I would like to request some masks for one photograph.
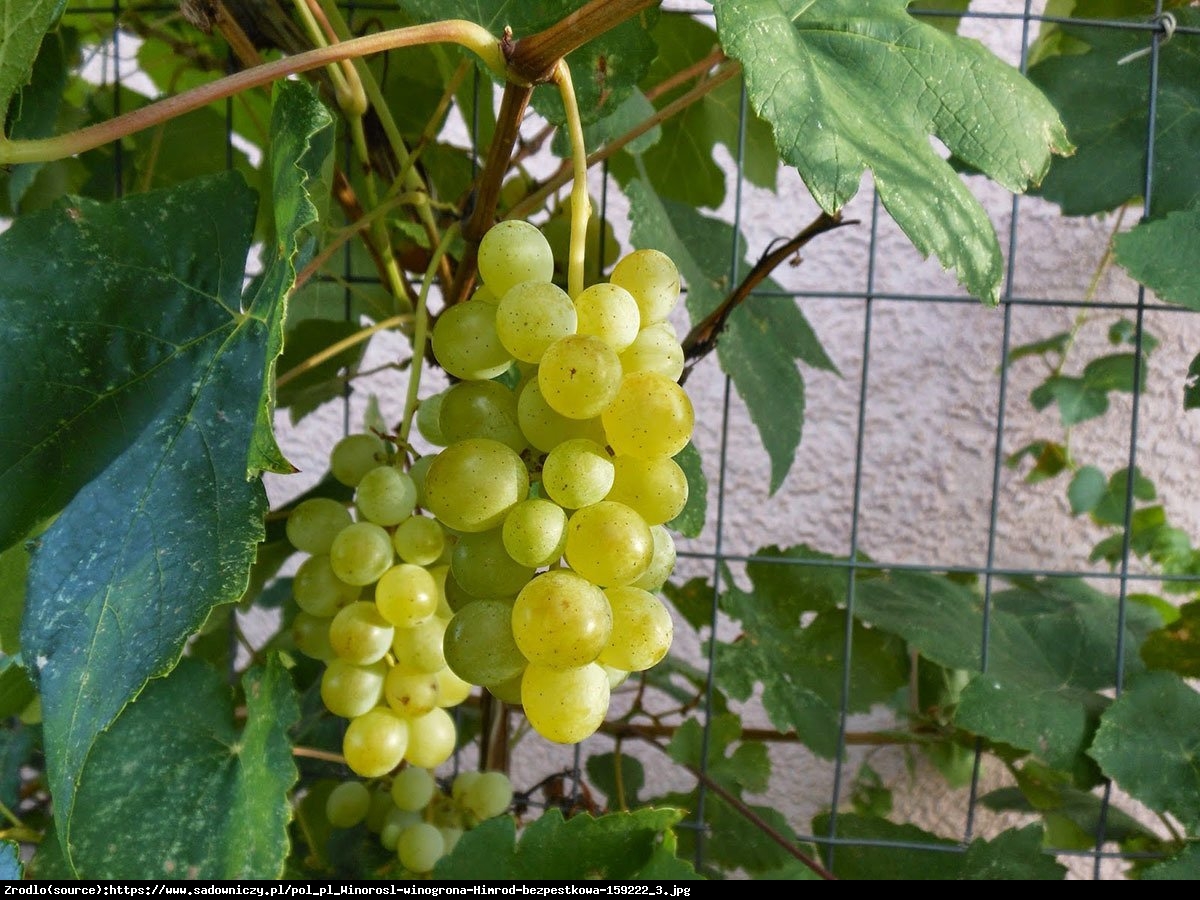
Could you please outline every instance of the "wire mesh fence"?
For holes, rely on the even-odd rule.
[[[836,747],[827,756],[815,753],[793,734],[776,734],[757,694],[744,702],[744,725],[768,745],[775,775],[758,799],[782,814],[829,868],[840,854],[878,847],[920,855],[962,852],[974,839],[1021,817],[982,805],[982,796],[1009,783],[1012,773],[994,768],[977,743],[960,780],[949,783],[898,736],[887,711],[855,709],[856,652],[870,636],[855,629],[853,616],[864,580],[899,572],[935,574],[975,586],[979,593],[978,668],[987,673],[995,635],[991,615],[996,595],[1027,578],[1078,578],[1117,598],[1115,694],[1122,692],[1126,609],[1134,596],[1192,576],[1166,573],[1134,547],[1139,486],[1134,478],[1124,480],[1114,543],[1097,555],[1098,529],[1047,476],[1054,424],[1037,393],[1047,374],[1023,348],[1066,333],[1059,347],[1086,361],[1119,340],[1134,353],[1131,387],[1106,401],[1106,413],[1072,429],[1069,452],[1102,470],[1144,471],[1157,486],[1171,521],[1194,533],[1198,522],[1189,478],[1197,428],[1183,414],[1179,397],[1200,329],[1190,310],[1160,302],[1111,263],[1109,240],[1152,209],[1158,190],[1155,164],[1161,61],[1168,52],[1196,54],[1197,29],[1179,26],[1159,8],[1134,21],[1047,15],[1042,3],[922,4],[914,15],[952,19],[959,33],[982,41],[1004,59],[1025,71],[1041,28],[1068,26],[1086,33],[1135,32],[1145,52],[1142,208],[1070,217],[1045,198],[1011,195],[982,178],[966,176],[1000,233],[1006,272],[998,309],[984,306],[915,250],[889,216],[868,180],[843,215],[854,223],[815,241],[748,302],[801,305],[832,365],[804,372],[804,431],[794,463],[777,488],[747,410],[714,358],[703,359],[688,379],[701,417],[695,440],[709,485],[707,521],[698,536],[679,542],[678,576],[703,582],[712,614],[703,628],[681,631],[674,653],[706,672],[705,748],[720,711],[712,705],[718,645],[738,640],[739,630],[719,609],[721,595],[746,588],[748,572],[793,568],[798,582],[838,572],[846,613],[840,650],[823,671],[838,687]],[[727,283],[738,284],[750,259],[820,212],[793,169],[782,168],[769,188],[746,177],[750,112],[743,96],[734,145],[717,151],[731,186],[713,213],[732,225]],[[285,448],[302,473],[268,484],[276,502],[298,494],[319,478],[331,441],[358,428],[370,397],[403,396],[405,373],[392,366],[403,345],[384,336],[372,344],[361,368],[381,372],[298,425],[281,421]],[[136,20],[176,14],[176,3],[69,3],[66,18],[109,19],[112,39],[90,51],[95,81],[114,86],[112,113],[121,112],[122,89],[138,82]],[[586,759],[613,740],[600,734],[579,748],[542,748],[511,760],[515,782],[528,788],[557,777],[559,794],[580,805],[588,794]],[[948,840],[846,837],[838,816],[873,785],[886,788],[901,817]],[[1105,833],[1111,786],[1093,792],[1102,806],[1092,847],[1051,846],[1078,877],[1112,878],[1130,858]],[[589,176],[599,218],[612,224],[617,241],[629,245],[629,209],[609,172],[598,167]],[[719,785],[709,777],[707,749],[700,770],[699,803],[682,826],[694,830],[697,866],[710,855],[704,806]],[[353,291],[379,278],[347,249],[339,283],[349,313]],[[349,2],[339,5],[351,29],[366,29],[387,3]],[[657,750],[644,753],[648,776],[664,789],[682,776]],[[118,143],[112,150],[113,194],[129,190],[126,153]],[[705,4],[664,3],[663,15],[694,16],[712,25],[712,8]],[[237,119],[244,112],[229,100],[225,161],[235,166]],[[537,179],[554,160],[532,158],[527,167]],[[475,78],[480,104],[491,95]],[[470,141],[473,122],[463,120],[463,137]]]

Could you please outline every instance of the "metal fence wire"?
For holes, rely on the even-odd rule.
[[[1014,349],[1065,330],[1086,345],[1085,322],[1125,323],[1136,359],[1132,390],[1113,399],[1109,413],[1072,434],[1072,452],[1120,468],[1148,470],[1183,527],[1199,525],[1189,491],[1196,431],[1186,419],[1179,399],[1188,356],[1200,346],[1200,324],[1183,308],[1158,302],[1106,259],[1112,232],[1132,225],[1138,212],[1067,217],[1043,198],[1008,194],[971,179],[999,232],[1007,269],[998,310],[965,294],[936,263],[920,257],[884,211],[868,178],[844,215],[859,222],[806,247],[801,264],[776,272],[777,289],[756,291],[751,303],[799,304],[838,371],[805,371],[805,426],[797,457],[778,491],[768,491],[768,464],[735,389],[710,356],[689,379],[700,421],[696,437],[709,483],[707,522],[700,536],[679,542],[679,574],[708,582],[713,611],[707,632],[725,641],[738,634],[716,609],[720,594],[745,583],[746,565],[834,569],[846,573],[844,605],[852,614],[864,571],[936,572],[974,581],[982,596],[983,623],[978,648],[980,667],[988,670],[992,596],[1015,577],[1076,577],[1118,596],[1118,627],[1112,638],[1121,667],[1124,616],[1131,595],[1164,582],[1131,548],[1134,480],[1124,498],[1123,541],[1107,561],[1088,559],[1097,532],[1067,509],[1061,484],[1036,483],[1027,470],[1034,456],[1020,454],[1056,423],[1027,396],[1044,372],[1014,360]],[[837,753],[825,759],[786,735],[770,743],[773,783],[759,799],[784,815],[828,867],[848,848],[883,847],[919,854],[957,852],[1007,819],[983,807],[979,799],[997,783],[978,747],[963,782],[951,784],[888,737],[888,719],[850,709],[856,637],[848,614],[841,655],[830,664],[841,686]],[[1039,29],[1050,23],[1100,32],[1138,32],[1149,57],[1142,213],[1148,215],[1156,190],[1154,168],[1161,59],[1171,50],[1199,55],[1197,30],[1173,27],[1161,8],[1139,20],[1102,20],[1045,15],[1043,3],[996,1],[911,10],[915,15],[958,17],[963,35],[976,36],[1023,71]],[[745,174],[748,104],[742,99],[737,145],[719,160],[730,174],[728,195],[715,212],[746,238],[751,257],[817,211],[793,170],[781,169],[774,192],[751,184]],[[891,791],[895,817],[952,839],[953,844],[838,837],[838,818],[863,783],[864,764]],[[98,78],[119,88],[136,74],[128,18],[172,14],[177,4],[71,0],[66,16],[111,17],[111,38],[90,63]],[[584,763],[598,737],[566,753],[512,761],[518,790],[564,771],[563,792],[578,799],[585,790]],[[358,429],[365,392],[356,386],[321,425],[285,433],[291,454],[326,453],[331,439]],[[1129,860],[1107,838],[1103,811],[1092,848],[1051,848],[1077,878],[1118,877]],[[606,172],[592,173],[598,215],[626,242],[629,213]],[[707,729],[716,716],[712,692],[717,642],[681,635],[675,650],[708,672],[707,707],[699,711]],[[703,832],[710,757],[704,756],[698,805],[681,827],[697,830],[695,863],[702,867],[711,851]],[[339,6],[353,29],[392,4],[347,1]],[[346,308],[355,285],[377,280],[345,255]],[[713,23],[708,4],[665,3],[662,14],[695,16]],[[658,754],[644,760],[656,787],[677,778]],[[120,194],[128,163],[119,144],[112,151],[113,181]],[[729,284],[743,276],[745,248],[730,247]],[[770,730],[752,698],[745,706],[744,725]],[[228,103],[227,165],[233,165],[234,106]],[[802,558],[780,550],[802,545],[821,551]],[[1111,785],[1096,793],[1106,810],[1113,799]],[[821,811],[831,811],[818,834],[810,823]],[[1141,354],[1151,335],[1159,345],[1151,358]],[[276,496],[299,488],[276,484]]]

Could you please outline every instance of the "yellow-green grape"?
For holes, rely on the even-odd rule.
[[[335,538],[341,531],[352,523],[352,516],[344,504],[330,498],[315,497],[301,501],[288,515],[285,526],[286,536],[293,547],[302,552],[314,555],[328,554]]]
[[[382,684],[382,694],[388,706],[400,715],[410,719],[424,714],[436,707],[439,694],[439,684],[437,676],[432,673],[408,673],[393,665],[387,672]]]
[[[601,587],[631,584],[646,572],[653,560],[653,536],[650,528],[637,512],[626,505],[612,501],[602,501],[575,511],[568,519],[565,555],[568,565],[581,576]]]
[[[401,810],[392,803],[389,796],[390,807],[385,816],[384,821],[379,831],[380,837],[380,845],[386,850],[396,852],[400,834],[409,827],[422,822],[422,815],[415,811]]]
[[[409,741],[404,758],[412,765],[431,769],[437,767],[450,758],[454,751],[457,740],[457,731],[453,719],[445,709],[437,707],[424,714],[409,720]]]
[[[517,285],[503,294],[495,312],[495,327],[500,340],[509,353],[518,360],[531,363],[538,363],[547,347],[560,338],[575,333],[577,326],[577,313],[569,295],[559,287],[549,282],[527,281]]]
[[[412,628],[396,628],[392,643],[392,651],[395,657],[397,668],[412,674],[429,673],[436,673],[447,664],[443,652],[443,637],[449,620],[439,616],[435,616]]]
[[[397,767],[404,758],[408,746],[409,730],[408,721],[389,708],[378,706],[350,720],[343,736],[343,755],[350,769],[363,778],[375,778],[383,776]]]
[[[481,285],[473,291],[469,299],[489,304],[496,307],[500,299],[498,295],[485,285]]]
[[[417,502],[417,487],[409,474],[389,465],[376,467],[362,476],[355,493],[355,503],[361,519],[386,527],[396,525],[412,514]]]
[[[560,558],[565,548],[567,515],[560,505],[543,498],[531,498],[515,505],[505,518],[502,528],[502,539],[508,555],[520,564],[536,569],[551,564]]]
[[[451,554],[450,575],[465,592],[477,598],[501,599],[515,596],[534,574],[535,569],[517,562],[510,556],[505,548],[501,528],[495,528],[487,531],[463,535],[456,544]]]
[[[513,605],[511,615],[513,638],[522,654],[530,663],[558,669],[574,668],[595,661],[608,642],[613,623],[612,613],[604,593],[594,584],[570,570],[559,569],[543,573],[532,579],[520,593]]]
[[[424,567],[408,563],[401,563],[388,569],[380,578],[375,588],[375,604],[381,616],[391,625],[398,628],[413,628],[435,615],[440,599],[440,593],[435,579]]]
[[[516,395],[506,385],[493,381],[463,381],[446,390],[441,406],[440,417],[441,431],[448,444],[471,438],[488,438],[504,444],[519,453],[529,446],[518,424]]]
[[[351,828],[366,819],[371,803],[371,793],[365,784],[356,780],[348,780],[340,783],[333,788],[327,796],[325,808],[327,821],[335,828]]]
[[[498,297],[502,297],[514,285],[525,281],[550,282],[553,276],[554,266],[552,249],[540,230],[530,222],[514,219],[500,222],[488,229],[479,243],[477,258],[478,271],[483,283]]]
[[[368,665],[382,659],[391,647],[394,635],[394,627],[382,617],[374,602],[359,600],[345,607],[336,614],[330,624],[330,643],[335,653],[339,658],[358,665]]]
[[[490,770],[479,773],[479,777],[471,780],[462,793],[460,804],[481,821],[499,816],[507,810],[512,802],[514,793],[511,781],[506,773],[496,770]]]
[[[601,444],[608,443],[600,417],[583,420],[571,419],[554,410],[546,401],[542,394],[537,377],[532,377],[521,386],[518,395],[518,419],[522,432],[530,445],[546,454],[561,442],[574,438],[587,438]]]
[[[364,665],[355,664],[339,658],[331,660],[322,674],[320,685],[320,693],[323,704],[333,714],[343,718],[352,719],[365,713],[379,704],[382,697],[388,666],[383,660]]]
[[[640,331],[635,339],[619,356],[623,371],[627,374],[640,371],[653,371],[677,382],[683,373],[685,363],[685,354],[674,328],[669,322],[659,322],[647,326]]]
[[[443,585],[443,590],[446,601],[446,605],[451,611],[451,616],[463,607],[480,599],[511,599],[512,595],[508,598],[481,598],[467,592],[458,582],[451,569]]]
[[[409,765],[395,774],[390,790],[391,797],[397,808],[417,812],[424,810],[432,799],[437,788],[435,779],[427,769]]]
[[[562,507],[569,509],[576,509],[602,501],[613,487],[615,475],[614,461],[607,449],[594,441],[584,438],[577,438],[562,442],[549,452],[543,464],[542,475],[542,487],[552,501]]]
[[[578,743],[593,734],[603,722],[608,710],[610,695],[608,675],[599,664],[591,663],[581,667],[569,669],[557,669],[531,664],[526,668],[522,682],[521,696],[524,712],[534,730],[549,741],[564,744]]]
[[[601,416],[608,442],[617,455],[627,455],[645,458],[657,456],[675,456],[690,441],[694,425],[694,410],[689,397],[679,384],[655,372],[635,372],[624,377],[614,400],[603,412]]]
[[[409,469],[409,473],[417,489],[417,506],[423,508],[427,505],[425,499],[425,491],[424,487],[426,474],[430,465],[431,465],[437,454],[427,454],[414,460]]]
[[[479,532],[500,526],[506,514],[514,505],[527,497],[529,486],[529,472],[519,455],[508,446],[485,437],[456,442],[440,451],[426,473],[425,484],[425,497],[428,509],[448,527],[461,532]]]
[[[610,587],[604,591],[612,611],[612,628],[608,642],[599,654],[598,662],[626,671],[645,671],[658,663],[669,651],[673,636],[673,623],[669,612],[661,600],[652,593],[636,587]]]
[[[347,604],[358,599],[361,593],[361,587],[347,584],[339,579],[333,571],[328,554],[308,556],[298,567],[292,582],[292,593],[298,608],[317,617],[329,618]]]
[[[394,552],[390,534],[380,525],[370,522],[354,522],[341,530],[334,539],[328,551],[333,572],[342,581],[352,585],[363,586],[374,583],[394,562]]]
[[[443,643],[446,664],[462,679],[476,685],[486,686],[504,681],[520,673],[527,661],[518,648],[512,631],[512,605],[501,600],[477,600],[466,605],[457,611],[447,627]]]
[[[592,335],[568,335],[552,343],[545,351],[539,363],[538,382],[541,393],[547,404],[558,413],[572,419],[590,419],[600,415],[616,397],[622,382],[622,369],[617,352],[601,339]]]
[[[463,797],[469,789],[471,784],[481,776],[482,772],[475,770],[471,770],[463,769],[454,778],[451,783],[451,796],[452,800],[457,806],[461,807],[463,803]]]
[[[440,417],[441,404],[444,400],[446,390],[420,400],[416,410],[415,420],[418,433],[429,443],[439,447],[446,446],[449,442],[441,432]]]
[[[440,365],[451,375],[464,380],[487,380],[502,374],[511,367],[513,359],[497,331],[497,306],[476,300],[468,300],[445,308],[438,316],[431,333],[431,343],[434,355]]]
[[[335,444],[330,453],[330,464],[331,472],[337,481],[349,487],[356,487],[363,476],[369,471],[388,462],[387,446],[383,440],[373,433],[355,433],[343,437]]]
[[[293,643],[298,651],[312,659],[326,662],[337,657],[329,641],[329,629],[330,619],[313,616],[312,614],[300,610],[292,620],[290,631]]]
[[[687,503],[689,487],[686,475],[674,458],[664,456],[644,458],[620,455],[613,458],[614,476],[612,487],[604,499],[620,502],[636,510],[649,525],[658,525],[670,521],[682,512]]]
[[[597,336],[619,354],[633,343],[641,329],[640,309],[634,297],[626,289],[614,284],[602,282],[587,287],[574,298],[578,318],[577,333]]]
[[[665,320],[677,303],[681,288],[679,272],[674,262],[666,254],[654,249],[642,249],[631,252],[618,261],[610,274],[609,281],[626,289],[633,295],[640,309],[642,326]]]
[[[474,686],[457,675],[447,665],[434,674],[438,685],[438,692],[436,705],[442,708],[451,708],[464,702],[469,696]]]
[[[449,578],[449,564],[439,561],[437,565],[429,567],[430,574],[434,577],[439,593],[439,603],[436,615],[448,620],[453,614],[453,610],[446,597],[446,585]],[[447,542],[452,551],[453,543]],[[449,556],[445,553],[443,559]]]
[[[437,827],[427,822],[418,822],[407,827],[399,833],[396,846],[397,857],[404,868],[415,874],[424,874],[432,871],[437,862],[445,855],[445,840]]]
[[[674,570],[677,556],[674,540],[668,529],[662,525],[651,526],[653,549],[651,562],[645,573],[632,582],[632,586],[651,591],[657,591],[663,586]]]
[[[397,554],[404,562],[421,566],[432,566],[439,560],[445,548],[446,534],[442,524],[435,519],[415,513],[400,523],[392,534],[392,542]]]
[[[624,682],[630,674],[630,672],[608,665],[598,661],[598,663],[604,669],[608,676],[610,690],[614,690]]]
[[[523,671],[512,678],[495,684],[488,685],[485,689],[495,698],[506,704],[519,707],[521,703],[521,682],[523,675]]]

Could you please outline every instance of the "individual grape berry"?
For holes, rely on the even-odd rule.
[[[407,765],[394,776],[390,790],[392,800],[399,809],[418,812],[424,810],[432,799],[437,788],[436,781],[427,769]]]
[[[557,669],[531,664],[526,668],[522,681],[522,706],[531,725],[540,735],[553,742],[565,744],[578,743],[593,734],[602,723],[607,712],[610,698],[609,680],[606,671],[595,662],[581,667],[569,669]]]
[[[513,286],[521,282],[551,282],[554,270],[553,252],[548,242],[539,229],[531,223],[515,219],[500,222],[488,229],[479,244],[477,258],[479,273],[486,287],[496,296],[501,298]]]
[[[351,514],[341,502],[329,498],[315,497],[301,501],[288,515],[285,526],[286,535],[291,545],[301,552],[316,555],[328,554],[337,535],[353,522]]]
[[[650,528],[637,512],[624,504],[606,500],[575,511],[568,520],[565,555],[568,565],[587,580],[604,587],[631,584],[647,571],[653,559],[653,536]]]
[[[399,860],[406,869],[415,874],[422,874],[430,872],[445,853],[445,842],[442,834],[436,826],[426,822],[418,822],[407,827],[398,834],[396,849]]]
[[[473,299],[447,307],[439,314],[432,330],[431,342],[434,355],[438,362],[451,376],[466,380],[487,380],[502,374],[512,366],[513,357],[501,340],[497,330],[497,306],[478,300]]]
[[[410,475],[392,466],[377,466],[363,475],[355,491],[355,503],[361,519],[383,526],[395,526],[412,514],[417,502],[417,488]]]
[[[656,372],[642,371],[625,375],[614,400],[603,412],[601,416],[609,446],[618,454],[647,458],[657,456],[673,457],[685,447],[691,438],[694,426],[694,411],[690,398],[679,384]]]
[[[408,721],[388,708],[378,706],[350,721],[343,736],[343,755],[349,768],[363,778],[381,777],[396,768],[404,758],[408,746],[409,732]]]
[[[342,484],[352,488],[357,486],[362,478],[368,471],[387,463],[387,444],[375,434],[367,433],[356,433],[344,436],[334,446],[330,454],[330,468],[334,478]]]
[[[351,828],[363,821],[367,816],[371,803],[370,789],[359,780],[350,780],[339,783],[331,790],[326,799],[325,811],[327,820],[334,828]]]
[[[506,811],[512,803],[514,793],[511,781],[505,772],[491,770],[478,773],[479,777],[471,780],[464,788],[460,802],[470,812],[481,821],[496,817]]]
[[[369,522],[355,522],[345,527],[338,533],[328,551],[331,566],[335,575],[345,583],[358,586],[373,584],[393,564],[394,554],[391,537],[382,526]]]
[[[630,252],[616,263],[609,277],[610,283],[623,287],[633,295],[640,309],[642,327],[665,320],[677,303],[681,289],[679,272],[674,262],[666,254],[654,249],[641,249]]]
[[[464,532],[484,531],[501,525],[506,514],[516,504],[527,497],[529,486],[528,469],[518,454],[506,445],[490,439],[476,438],[457,442],[443,449],[436,457],[426,473],[424,494],[428,509],[450,528]]]
[[[511,619],[514,639],[523,656],[532,663],[557,669],[574,668],[596,660],[608,642],[613,623],[612,613],[604,593],[594,584],[570,570],[552,570],[534,577],[519,594],[512,608]]]

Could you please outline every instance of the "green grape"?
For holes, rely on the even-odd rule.
[[[457,731],[453,719],[445,709],[436,707],[425,714],[409,719],[409,742],[404,758],[412,765],[431,769],[443,764],[453,753],[457,740]]]
[[[361,519],[386,527],[397,525],[412,514],[417,502],[417,487],[409,474],[389,465],[376,467],[362,476],[355,493],[355,503]]]
[[[409,469],[409,475],[413,480],[417,490],[417,506],[423,508],[427,506],[425,495],[425,480],[428,469],[436,457],[436,454],[427,454],[414,460]]]
[[[457,675],[447,665],[435,673],[438,686],[436,705],[442,708],[451,708],[464,702],[469,696],[474,686]]]
[[[298,608],[317,617],[329,618],[347,604],[356,600],[361,595],[361,587],[347,584],[339,579],[334,572],[327,554],[308,556],[298,567],[292,582],[292,593]]]
[[[653,550],[650,564],[645,573],[631,583],[631,586],[654,592],[661,589],[674,570],[676,559],[676,549],[673,538],[668,529],[662,525],[653,525],[651,529],[653,544]]]
[[[477,600],[457,610],[447,627],[443,643],[446,664],[462,679],[475,685],[487,686],[516,676],[527,663],[517,646],[512,631],[512,606],[501,600]]]
[[[512,366],[513,358],[498,334],[497,306],[477,300],[469,300],[446,308],[438,316],[431,332],[431,345],[437,362],[452,376],[466,380],[487,380],[502,374]]]
[[[436,707],[439,694],[439,685],[437,676],[432,673],[410,673],[394,666],[388,670],[382,686],[382,695],[389,707],[399,714],[410,719],[424,714]]]
[[[445,855],[445,841],[439,829],[430,823],[418,822],[407,827],[399,833],[396,846],[397,857],[404,868],[415,874],[423,874],[432,871],[437,862]]]
[[[666,254],[654,249],[642,249],[631,252],[618,261],[610,275],[609,281],[626,289],[633,295],[640,309],[642,326],[665,320],[677,303],[681,289],[679,272],[674,262]]]
[[[400,834],[408,828],[423,821],[420,812],[399,809],[388,797],[390,807],[379,830],[381,846],[386,850],[396,852]]]
[[[435,779],[427,769],[410,765],[402,769],[394,776],[390,790],[391,797],[397,808],[417,812],[424,810],[432,799],[437,788]]]
[[[502,221],[488,229],[481,240],[477,251],[477,264],[480,277],[486,286],[498,297],[502,297],[512,286],[525,281],[548,282],[553,278],[553,255],[550,245],[537,227],[528,222],[513,219]]]
[[[657,456],[675,456],[690,441],[694,425],[694,410],[688,395],[679,384],[655,372],[635,372],[624,377],[616,397],[601,415],[608,444],[617,454],[647,458]]]
[[[373,433],[355,433],[341,438],[333,447],[330,454],[331,473],[338,482],[349,487],[356,487],[363,476],[369,471],[388,462],[387,446],[383,440]]]
[[[329,641],[329,619],[314,616],[301,610],[293,618],[290,630],[293,643],[298,650],[307,657],[321,661],[327,661],[337,658]]]
[[[637,512],[624,504],[606,500],[575,511],[568,520],[565,556],[568,565],[587,580],[604,587],[631,584],[646,572],[653,560],[653,537],[650,528]]]
[[[369,522],[355,522],[345,527],[338,533],[328,551],[331,566],[335,575],[345,583],[358,586],[373,584],[393,563],[394,551],[389,533],[380,525]]]
[[[641,371],[653,371],[677,382],[682,375],[685,364],[685,353],[672,325],[667,322],[658,322],[650,325],[642,329],[634,340],[619,356],[623,371],[627,374]]]
[[[454,803],[461,807],[463,806],[463,798],[469,790],[472,783],[476,781],[483,773],[477,770],[466,770],[464,769],[457,774],[451,783],[451,797]]]
[[[388,708],[377,706],[363,714],[350,720],[343,735],[343,755],[349,768],[359,776],[365,778],[381,777],[396,768],[404,758],[408,746],[409,728],[408,721]]]
[[[626,671],[643,671],[657,664],[669,651],[673,636],[673,623],[669,611],[660,599],[648,591],[630,586],[610,587],[604,591],[612,610],[612,628],[608,642],[599,654],[598,662]]]
[[[329,498],[315,497],[301,501],[289,514],[286,520],[285,530],[288,541],[299,551],[313,555],[329,554],[334,538],[352,522],[351,512],[340,502]]]
[[[644,458],[620,455],[613,458],[614,477],[611,489],[604,499],[620,502],[636,510],[649,525],[658,525],[670,521],[682,512],[687,503],[689,487],[686,475],[674,458],[664,456]]]
[[[446,446],[449,442],[441,432],[440,417],[441,405],[444,400],[446,390],[420,400],[416,411],[415,420],[418,433],[432,445],[440,447]]]
[[[368,830],[377,834],[381,832],[387,822],[388,816],[397,810],[388,790],[378,787],[371,789],[370,804],[365,820],[365,824]]]
[[[492,306],[496,306],[500,299],[498,295],[485,285],[481,285],[473,291],[470,298],[471,300],[486,303]]]
[[[397,554],[404,562],[421,566],[432,566],[439,560],[445,548],[446,542],[446,533],[440,522],[430,517],[415,514],[399,523],[392,535],[392,542]]]
[[[327,820],[335,828],[351,828],[366,819],[371,803],[371,793],[365,784],[355,779],[339,783],[331,790],[326,799],[325,811]]]
[[[445,589],[449,574],[449,564],[440,562],[436,565],[431,566],[427,569],[433,577],[439,593],[439,603],[436,615],[448,620],[454,613],[446,598]]]
[[[624,682],[630,674],[630,672],[608,665],[598,660],[598,664],[603,668],[608,676],[610,691],[614,690]]]
[[[602,501],[613,487],[615,474],[614,460],[604,446],[585,438],[576,438],[562,442],[549,452],[543,464],[541,484],[545,492],[553,502],[566,509],[576,509]]]
[[[382,698],[388,667],[385,661],[381,660],[361,666],[339,658],[330,661],[322,674],[320,685],[320,693],[323,704],[333,714],[343,718],[352,719],[377,706]]]
[[[547,348],[541,359],[538,370],[538,382],[542,396],[550,407],[562,415],[572,419],[590,419],[600,415],[616,397],[622,382],[622,368],[617,353],[600,338],[590,335],[569,335],[556,341]]]
[[[600,444],[607,444],[607,439],[599,417],[583,420],[571,419],[552,409],[543,396],[536,377],[531,377],[520,389],[518,395],[518,419],[522,432],[530,445],[542,452],[547,453],[560,443],[573,438],[588,438]]]
[[[578,318],[577,333],[598,336],[617,353],[621,353],[634,342],[641,328],[641,314],[636,300],[628,291],[617,285],[601,282],[585,288],[574,300]]]
[[[517,285],[503,294],[495,312],[495,327],[501,341],[509,353],[518,360],[530,363],[538,363],[547,347],[560,338],[576,333],[577,313],[569,295],[551,282],[526,281]]]
[[[533,578],[519,594],[511,610],[511,628],[517,647],[530,663],[557,669],[575,668],[594,661],[607,644],[613,624],[612,613],[604,593],[588,580],[569,570],[561,569],[545,572]]]
[[[517,562],[535,569],[549,565],[560,558],[565,548],[567,514],[557,503],[541,498],[531,498],[515,505],[505,518],[502,528],[502,539],[508,555]]]
[[[528,444],[518,424],[516,395],[506,385],[493,381],[464,381],[453,386],[446,392],[441,407],[440,420],[441,430],[448,444],[471,438],[488,438],[504,444],[519,453],[527,448]]]
[[[410,628],[396,628],[392,643],[392,649],[396,662],[396,668],[411,674],[436,673],[447,664],[443,652],[443,636],[449,621],[439,616],[434,616],[418,625]]]
[[[521,703],[521,697],[520,693],[523,674],[523,669],[522,672],[507,680],[487,686],[485,690],[498,700],[509,705],[519,707]]]
[[[529,490],[529,473],[520,456],[508,446],[490,439],[477,438],[457,442],[443,449],[430,466],[425,478],[425,495],[429,510],[449,528],[462,532],[478,532],[498,527],[511,507],[526,498]]]
[[[358,665],[368,665],[382,659],[391,647],[394,635],[394,627],[383,618],[373,602],[360,600],[346,606],[335,615],[330,624],[329,635],[330,643],[339,658]]]
[[[435,615],[440,599],[440,593],[435,579],[424,567],[408,563],[401,563],[388,569],[380,578],[375,588],[375,603],[381,616],[391,625],[398,628],[413,628]]]
[[[608,676],[605,670],[595,662],[571,669],[557,669],[531,664],[526,668],[522,682],[522,706],[531,726],[543,737],[553,742],[564,744],[578,743],[592,734],[600,727],[608,710],[610,695]]]
[[[460,609],[467,605],[480,599],[507,599],[505,598],[481,598],[467,592],[458,582],[451,569],[448,573],[443,585],[443,591],[447,606],[451,611],[451,616]]]
[[[501,599],[515,596],[530,579],[536,569],[518,563],[506,551],[500,527],[486,531],[463,535],[456,544],[452,552],[450,568],[450,575],[462,590],[477,598]]]
[[[479,777],[471,781],[464,791],[461,801],[462,805],[478,819],[482,821],[499,816],[507,810],[512,802],[514,793],[511,781],[504,772],[493,770],[479,772]]]

